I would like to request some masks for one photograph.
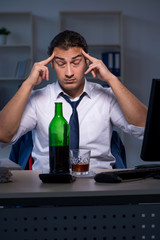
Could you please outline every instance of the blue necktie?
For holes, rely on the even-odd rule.
[[[79,147],[79,123],[77,109],[76,109],[78,105],[84,96],[86,94],[84,93],[80,96],[79,100],[75,101],[70,101],[69,97],[63,93],[59,94],[71,105],[72,109],[72,114],[69,121],[70,131],[70,137],[69,135],[70,143],[70,149],[78,149]]]

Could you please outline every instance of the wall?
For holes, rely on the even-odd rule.
[[[53,36],[59,32],[59,11],[123,11],[123,20],[124,26],[123,30],[124,46],[124,83],[140,100],[148,105],[148,101],[151,83],[152,78],[160,78],[160,69],[159,65],[160,59],[160,49],[159,45],[160,41],[160,1],[158,0],[87,0],[76,1],[74,0],[60,0],[56,1],[50,0],[33,0],[35,1],[27,0],[26,2],[18,0],[10,1],[12,0],[1,0],[1,7],[0,11],[31,11],[34,16],[34,60],[38,61],[47,57],[47,51],[48,45]],[[125,134],[124,141],[127,151],[128,165],[129,167],[141,163],[140,157],[141,141]],[[50,78],[53,78],[52,73]],[[95,33],[96,35],[96,28]]]

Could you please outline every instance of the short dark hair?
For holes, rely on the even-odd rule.
[[[88,46],[86,41],[83,36],[82,36],[78,33],[74,31],[66,30],[62,32],[61,32],[57,35],[54,38],[51,42],[48,48],[48,54],[49,56],[52,55],[53,51],[55,47],[58,47],[62,49],[67,50],[72,47],[81,47],[84,51],[88,53]]]

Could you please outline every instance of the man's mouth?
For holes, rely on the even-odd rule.
[[[75,82],[75,79],[65,79],[66,84],[67,83],[71,83]]]

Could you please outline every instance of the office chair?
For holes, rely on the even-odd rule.
[[[111,152],[114,157],[115,157],[116,161],[114,166],[113,167],[113,168],[118,169],[128,168],[127,167],[126,154],[124,145],[123,144],[123,143],[120,138],[119,134],[114,130],[112,134],[111,143]]]
[[[16,143],[13,144],[11,150],[9,157],[9,159],[13,161],[21,166],[23,170],[32,170],[32,166],[33,160],[31,155],[33,146],[32,136],[32,132],[30,131],[19,138]]]

